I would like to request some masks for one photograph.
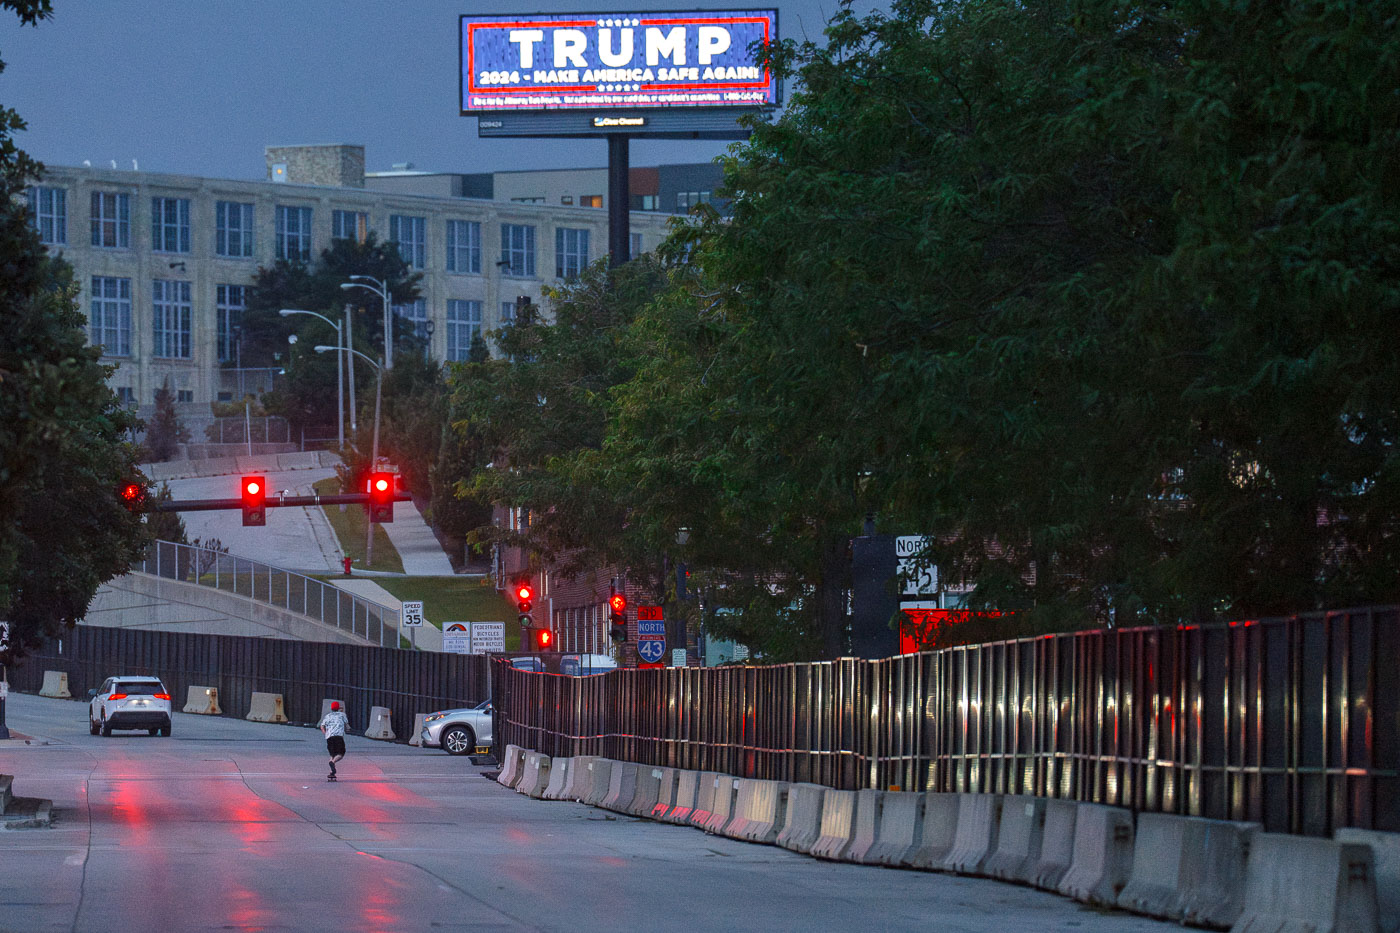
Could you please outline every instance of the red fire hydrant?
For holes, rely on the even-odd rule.
[[[345,576],[351,576],[352,557],[346,555],[342,561]]]

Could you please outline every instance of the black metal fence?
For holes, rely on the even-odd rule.
[[[188,686],[216,687],[223,715],[240,718],[247,714],[252,692],[281,693],[289,721],[317,722],[324,697],[344,700],[353,730],[367,729],[371,705],[390,708],[395,732],[406,741],[417,713],[473,705],[490,697],[487,657],[357,645],[87,626],[79,626],[59,639],[54,639],[7,672],[15,690],[38,692],[46,670],[66,672],[71,694],[80,699],[112,675],[147,674],[159,677],[171,692],[174,707],[179,710],[186,702]]]
[[[875,661],[857,660],[747,668],[636,670],[582,678],[535,674],[496,664],[493,674],[499,716],[496,740],[559,756],[593,754],[650,764],[839,787],[1029,794],[1097,802],[1143,810],[1262,822],[1271,831],[1321,835],[1345,825],[1400,832],[1400,608],[1393,605],[1216,626],[1093,631],[973,646]]]

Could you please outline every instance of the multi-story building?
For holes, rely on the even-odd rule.
[[[403,171],[365,175],[362,145],[268,147],[268,180],[244,181],[86,167],[51,166],[30,192],[33,221],[45,243],[73,264],[92,343],[103,346],[104,360],[117,365],[110,384],[129,404],[147,410],[168,378],[183,416],[207,416],[209,403],[269,389],[275,371],[244,368],[239,345],[239,321],[258,268],[285,259],[312,261],[337,237],[362,238],[371,230],[396,243],[413,270],[423,273],[419,301],[393,309],[427,337],[431,356],[446,361],[465,359],[473,337],[509,323],[519,295],[540,302],[543,288],[568,279],[607,251],[607,211],[592,206],[495,197],[495,176],[428,175]],[[653,249],[666,234],[666,213],[637,210],[630,216],[632,253]],[[373,309],[380,299],[367,292],[355,299]]]

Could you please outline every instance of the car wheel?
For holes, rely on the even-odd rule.
[[[471,753],[475,748],[475,737],[469,728],[461,726],[454,726],[447,729],[441,737],[441,744],[444,750],[453,755],[462,755]]]
[[[171,736],[172,732],[172,725],[168,723],[161,727],[159,731],[162,736],[167,737]]]
[[[104,715],[100,725],[100,732],[102,736],[109,737],[112,732],[112,724],[106,720]]]
[[[100,728],[98,723],[89,717],[89,722],[90,734],[95,736],[99,734]]]
[[[152,727],[148,729],[148,735],[154,737],[159,735],[162,730],[158,727]]]

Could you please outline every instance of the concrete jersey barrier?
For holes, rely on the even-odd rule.
[[[250,700],[250,707],[245,719],[251,721],[275,723],[286,723],[288,719],[285,713],[283,695],[274,693],[252,692]]]
[[[1074,839],[1078,810],[1076,801],[1048,798],[1045,803],[1046,811],[1040,856],[1031,874],[1030,883],[1039,889],[1058,892],[1058,885],[1068,871],[1073,859]]]
[[[601,760],[596,756],[576,756],[571,759],[566,773],[565,782],[559,799],[579,801],[586,793],[591,775],[589,767],[594,761]]]
[[[611,770],[607,794],[602,800],[600,806],[618,812],[626,812],[636,794],[639,765],[633,762],[614,761]]]
[[[922,834],[926,794],[907,791],[890,791],[883,794],[874,841],[863,853],[860,861],[869,864],[879,864],[894,867],[909,866]]]
[[[550,772],[548,781],[541,794],[541,799],[556,800],[564,799],[562,795],[572,769],[573,759],[569,758],[553,758],[551,762]]]
[[[788,785],[782,782],[752,779],[739,779],[734,812],[723,833],[732,838],[767,844],[772,844],[780,831],[785,814]]]
[[[594,806],[601,806],[603,800],[608,794],[611,781],[611,769],[619,763],[602,757],[593,760],[588,763],[588,778],[586,786],[581,786],[582,795],[579,802]],[[579,780],[583,780],[582,774]]]
[[[859,863],[865,863],[869,852],[874,846],[878,837],[880,821],[882,817],[884,800],[887,792],[876,789],[863,789],[856,792],[856,800],[855,817],[850,844],[845,854],[847,860]]]
[[[1370,845],[1325,839],[1259,832],[1252,838],[1247,866],[1243,910],[1231,933],[1372,933],[1379,930],[1373,854]]]
[[[707,833],[722,834],[734,812],[734,804],[736,799],[738,779],[728,774],[717,774],[713,782],[713,787],[710,814],[700,825]]]
[[[657,769],[660,773],[658,779],[657,797],[651,808],[650,812],[644,815],[660,820],[668,813],[674,804],[676,786],[678,777],[678,769],[668,767]]]
[[[422,730],[425,724],[427,713],[415,713],[414,721],[410,737],[407,744],[422,747]]]
[[[717,772],[706,771],[698,773],[694,804],[687,820],[690,824],[703,829],[706,823],[712,816],[713,803],[717,786],[717,779],[721,776]]]
[[[1079,901],[1099,906],[1116,906],[1118,897],[1130,877],[1133,861],[1133,823],[1131,811],[1100,804],[1079,803],[1075,829],[1073,857],[1070,867],[1058,885],[1059,892]]]
[[[829,789],[823,797],[820,835],[810,848],[810,855],[835,861],[844,858],[851,843],[855,825],[857,792]]]
[[[689,770],[681,770],[676,773],[674,798],[670,808],[661,819],[666,822],[676,824],[689,823],[691,813],[694,808],[699,784],[703,773]]]
[[[1030,882],[1040,858],[1045,818],[1045,799],[1036,797],[1015,795],[1003,796],[996,851],[984,862],[983,873],[1000,879],[1025,883]]]
[[[1338,842],[1370,845],[1373,855],[1379,926],[1381,933],[1400,933],[1400,833],[1362,830],[1353,828],[1343,828],[1336,831],[1334,837]]]
[[[366,738],[384,741],[393,741],[396,737],[391,725],[392,711],[387,707],[371,706],[370,723],[364,734]]]
[[[776,838],[777,845],[797,852],[808,853],[821,835],[822,829],[823,799],[828,790],[824,786],[807,783],[789,784],[787,810],[783,828]]]
[[[219,705],[217,688],[210,686],[196,686],[192,685],[187,687],[187,700],[182,710],[186,713],[205,715],[222,715]]]
[[[523,761],[527,750],[515,745],[507,745],[504,754],[501,771],[497,775],[497,782],[503,786],[513,788],[519,781],[523,773]]]
[[[38,695],[53,698],[71,698],[68,681],[68,676],[66,672],[46,670],[43,675],[43,681]]]
[[[514,789],[519,793],[534,798],[540,798],[548,785],[552,762],[550,757],[536,752],[529,752],[525,756],[522,774]]]
[[[926,792],[923,801],[923,818],[918,839],[906,856],[907,864],[913,867],[928,870],[945,870],[945,864],[956,840],[961,795],[954,793]]]
[[[980,874],[984,862],[996,849],[998,838],[1002,799],[999,795],[987,794],[959,794],[956,836],[943,865],[944,870],[965,874]]]
[[[1228,927],[1238,919],[1242,906],[1245,861],[1249,838],[1261,829],[1260,825],[1154,813],[1143,813],[1138,816],[1131,874],[1117,901],[1120,907],[1150,916],[1217,927]]]
[[[645,765],[638,765],[635,791],[631,799],[624,808],[626,812],[636,816],[651,817],[654,809],[658,803],[660,787],[663,776],[663,769]]]

